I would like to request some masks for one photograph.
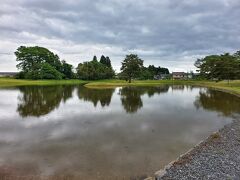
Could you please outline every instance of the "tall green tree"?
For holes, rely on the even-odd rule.
[[[112,68],[111,61],[109,57],[107,56],[106,58],[103,54],[100,59],[100,63],[104,64],[105,65],[110,68]]]
[[[23,78],[34,79],[42,79],[43,67],[42,69],[43,64],[46,68],[47,65],[49,70],[49,66],[50,66],[57,71],[61,71],[62,66],[61,61],[60,61],[58,56],[47,49],[43,47],[37,47],[39,46],[32,47],[20,46],[15,53],[17,62],[20,62],[17,64],[17,68],[21,70],[21,75],[22,73]]]
[[[101,63],[105,65],[106,65],[106,58],[103,54],[100,59],[100,63]]]
[[[139,73],[140,73],[143,66],[143,60],[142,60],[135,54],[129,54],[131,55],[126,55],[126,58],[123,60],[121,70],[123,75],[125,76],[129,83],[131,83],[132,78],[134,78],[138,77]]]
[[[107,55],[106,60],[106,66],[109,66],[107,67],[112,68],[111,61],[109,57]]]
[[[73,66],[70,64],[66,63],[66,62],[64,59],[62,62],[62,68],[61,72],[64,74],[65,78],[69,79],[73,79],[75,76],[73,72]]]
[[[96,55],[94,55],[93,60],[94,61],[98,61]]]

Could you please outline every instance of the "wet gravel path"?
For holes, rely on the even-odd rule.
[[[175,179],[179,180],[198,179],[214,179],[218,180],[222,179],[233,180],[240,180],[240,120],[234,120],[232,123],[227,125],[222,129],[218,132],[213,134],[207,139],[181,157],[176,161],[172,163],[164,170],[160,171],[156,173],[156,180],[169,180]]]

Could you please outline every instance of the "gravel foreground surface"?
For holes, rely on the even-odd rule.
[[[213,179],[220,180],[224,179],[229,180],[240,180],[240,118],[227,125],[218,132],[211,135],[211,136],[174,162],[169,165],[163,170],[160,171],[155,174],[156,180],[170,180],[179,179],[183,180],[194,179]]]

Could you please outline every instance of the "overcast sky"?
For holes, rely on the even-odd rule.
[[[100,57],[101,53],[110,57],[115,70],[119,71],[122,61],[127,53],[137,53],[144,61],[145,65],[153,64],[157,66],[167,67],[172,71],[189,71],[194,68],[193,63],[198,58],[210,54],[229,52],[233,52],[240,49],[240,0],[0,0],[0,71],[17,71],[15,57],[13,53],[19,45],[34,46],[42,46],[48,48],[59,55],[61,59],[64,59],[75,66],[80,62],[91,60],[93,55]]]

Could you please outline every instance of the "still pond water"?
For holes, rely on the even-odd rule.
[[[49,176],[64,175],[81,179],[140,179],[152,174],[163,167],[183,153],[190,149],[200,141],[233,120],[234,116],[240,115],[240,99],[233,95],[209,89],[189,86],[175,86],[143,87],[127,87],[111,89],[89,89],[82,86],[62,86],[36,87],[32,86],[0,89],[0,171],[4,169],[15,175],[22,176],[34,175]]]

